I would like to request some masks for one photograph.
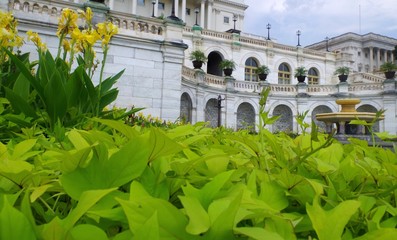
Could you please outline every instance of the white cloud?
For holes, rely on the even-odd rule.
[[[249,5],[245,18],[245,32],[261,35],[267,35],[266,23],[272,24],[271,33],[271,37],[277,38],[278,42],[292,45],[296,44],[296,30],[300,29],[302,33],[301,37],[302,45],[310,44],[318,41],[322,41],[326,36],[333,37],[348,32],[354,32],[364,34],[369,32],[373,32],[391,37],[397,38],[397,5],[396,0],[331,0],[245,0],[245,4]]]

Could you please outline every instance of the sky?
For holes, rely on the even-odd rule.
[[[244,3],[249,6],[245,13],[243,32],[267,37],[267,30],[266,26],[269,22],[271,26],[270,33],[270,38],[274,38],[279,43],[296,46],[298,42],[297,30],[300,30],[300,45],[305,46],[322,41],[327,37],[332,38],[348,32],[352,32],[360,34],[365,34],[371,32],[397,39],[397,0],[244,0]]]

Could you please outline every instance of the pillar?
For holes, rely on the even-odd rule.
[[[381,64],[380,61],[380,50],[378,47],[377,51],[376,56],[377,54],[377,63],[376,70],[378,70]]]
[[[208,3],[207,10],[207,29],[212,30],[213,30],[212,27],[212,13],[213,1],[209,1]]]
[[[386,50],[384,50],[384,63],[388,62],[388,51]]]
[[[178,12],[179,14],[179,0],[174,0],[175,12],[175,16],[178,17],[179,16]]]
[[[369,55],[370,64],[369,68],[369,72],[370,72],[372,73],[374,69],[373,68],[373,47],[370,47],[369,50],[370,50]]]
[[[154,16],[157,17],[158,15],[158,1],[160,0],[156,0],[156,2],[154,8]]]
[[[186,0],[182,0],[182,5],[181,18],[183,22],[186,22]]]
[[[137,0],[132,0],[132,14],[136,14],[137,10]]]
[[[200,18],[200,26],[203,28],[205,28],[205,21],[204,23],[205,19],[205,0],[202,0],[201,3]]]
[[[394,62],[394,54],[395,53],[391,52],[391,62]]]
[[[114,10],[114,0],[109,0],[109,6],[108,6],[110,8],[110,10]],[[76,0],[75,0],[76,1]],[[78,0],[77,0],[78,1]]]

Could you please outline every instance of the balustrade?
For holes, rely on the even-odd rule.
[[[354,93],[368,92],[372,94],[376,94],[380,93],[384,91],[384,87],[383,82],[376,82],[372,83],[355,83],[348,86],[348,91]],[[316,96],[322,96],[335,94],[339,91],[338,85],[306,85],[306,92],[311,95]],[[248,92],[253,93],[261,91],[261,84],[258,82],[240,81],[236,80],[234,83],[234,89],[239,92]],[[295,85],[272,84],[268,84],[273,94],[286,95],[294,95],[298,94],[297,86]],[[225,90],[226,85],[224,77],[216,76],[204,73],[204,84],[212,87],[219,88]],[[195,70],[183,66],[182,73],[184,79],[193,82],[198,83]]]

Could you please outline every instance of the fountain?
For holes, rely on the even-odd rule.
[[[365,135],[365,126],[362,125],[350,124],[350,120],[357,120],[355,119],[363,120],[367,122],[373,122],[376,117],[376,113],[368,112],[357,112],[354,106],[362,101],[357,98],[350,98],[348,99],[337,99],[336,103],[341,106],[340,112],[330,113],[326,113],[316,114],[316,120],[325,122],[328,132],[331,132],[333,124],[336,124],[337,128],[337,135]],[[383,113],[378,120],[383,120],[384,118]]]

